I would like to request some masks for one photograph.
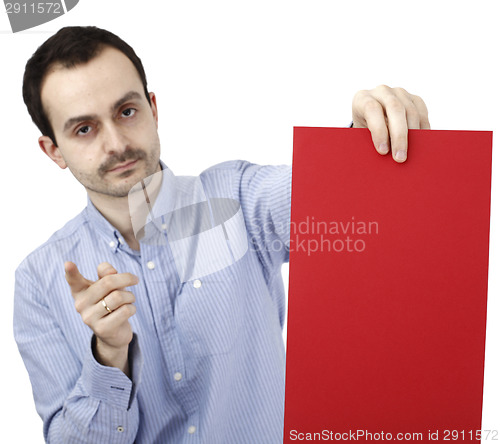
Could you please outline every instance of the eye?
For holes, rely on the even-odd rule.
[[[122,116],[127,117],[131,117],[135,114],[137,110],[133,108],[128,108],[122,111]]]
[[[76,135],[85,135],[92,131],[92,128],[88,125],[86,125],[79,128],[78,129],[76,133],[78,134]]]

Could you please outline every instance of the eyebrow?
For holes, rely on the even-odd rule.
[[[142,95],[135,91],[130,91],[123,96],[123,97],[118,100],[111,106],[110,111],[113,112],[120,107],[125,103],[130,100],[142,99]],[[83,121],[90,120],[96,120],[98,116],[95,114],[89,114],[73,117],[67,120],[64,125],[63,131],[66,131],[75,124]]]

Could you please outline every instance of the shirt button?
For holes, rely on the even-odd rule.
[[[189,426],[187,431],[188,431],[189,434],[194,434],[196,431],[196,427],[194,426]]]
[[[196,279],[193,283],[193,287],[196,288],[200,288],[202,284],[200,280],[198,279]]]
[[[167,224],[163,223],[161,226],[161,227],[163,230],[167,230]]]
[[[114,241],[110,241],[109,244],[110,247],[113,248],[117,245],[116,244]]]
[[[118,426],[116,430],[121,433],[122,432],[124,432],[124,427],[122,426]]]
[[[180,381],[182,378],[183,377],[181,373],[180,372],[176,372],[174,375],[175,382],[176,381]]]
[[[148,263],[147,261],[147,268],[151,270],[153,270],[155,267],[155,265],[153,261],[149,261]]]

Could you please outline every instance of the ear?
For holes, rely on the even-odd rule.
[[[43,152],[55,162],[60,168],[65,169],[67,165],[61,153],[59,148],[55,145],[51,138],[47,136],[41,136],[38,140],[39,145]]]
[[[151,100],[151,106],[153,114],[156,124],[156,128],[158,129],[158,113],[156,99],[155,93],[151,92],[149,92],[150,102]]]

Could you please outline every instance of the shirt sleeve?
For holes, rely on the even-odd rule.
[[[129,347],[129,361],[132,373],[132,381],[119,369],[101,365],[94,358],[90,341],[86,355],[82,358],[77,356],[54,319],[36,284],[32,280],[26,266],[22,264],[16,272],[15,300],[14,305],[14,335],[31,380],[36,407],[43,421],[43,429],[46,443],[133,443],[139,426],[139,411],[136,393],[140,378],[142,359],[138,344],[138,340],[135,336]]]
[[[290,228],[291,184],[292,166],[261,166],[243,162],[239,166],[238,185],[239,197],[250,237],[251,246],[256,250],[261,260],[272,274],[284,263],[289,261]]]

